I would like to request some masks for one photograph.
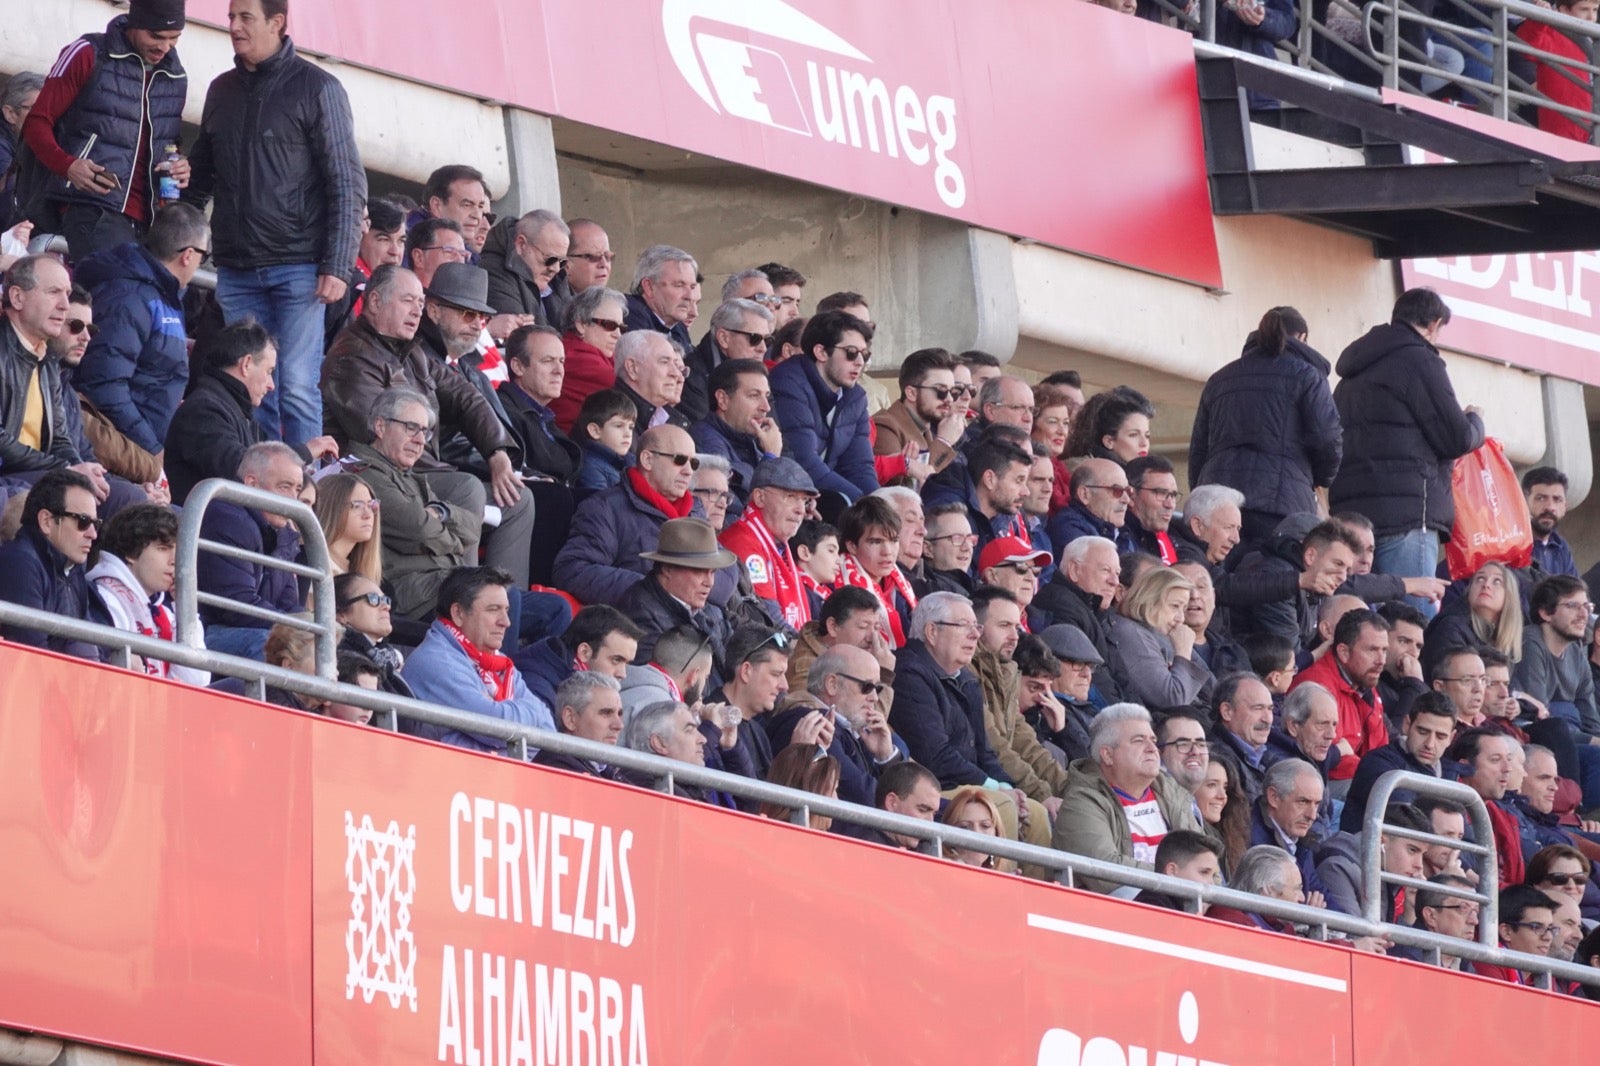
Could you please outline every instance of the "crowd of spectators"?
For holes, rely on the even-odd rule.
[[[1547,466],[1524,477],[1538,547],[1529,567],[1492,563],[1454,583],[1437,572],[1452,525],[1451,463],[1484,442],[1482,413],[1458,403],[1436,345],[1451,311],[1432,290],[1412,290],[1339,356],[1337,389],[1296,310],[1275,307],[1201,393],[1181,489],[1182,445],[1151,453],[1159,411],[1126,384],[1089,394],[1071,369],[1031,383],[986,352],[923,347],[902,359],[891,401],[876,404],[863,384],[877,334],[866,295],[834,292],[807,313],[806,277],[774,261],[732,273],[697,340],[704,280],[690,251],[654,244],[638,258],[627,293],[609,286],[614,258],[603,224],[538,210],[495,222],[484,177],[466,164],[441,169],[418,202],[366,199],[342,90],[294,54],[282,0],[232,0],[236,67],[212,82],[191,164],[155,169],[182,97],[178,0],[135,0],[105,31],[68,45],[21,131],[34,157],[10,203],[53,209],[71,254],[22,256],[5,270],[0,348],[0,479],[19,529],[0,552],[0,599],[172,640],[177,508],[213,477],[310,505],[313,521],[225,501],[206,509],[199,564],[206,646],[298,672],[314,670],[307,582],[260,561],[305,562],[307,539],[328,546],[343,680],[516,725],[551,730],[1107,861],[1358,914],[1363,908],[1359,839],[1374,781],[1390,768],[1463,781],[1484,798],[1500,857],[1497,885],[1471,852],[1386,835],[1381,861],[1392,874],[1502,892],[1502,941],[1564,951],[1600,914],[1590,871],[1600,848],[1600,728],[1591,602],[1561,533],[1567,478]],[[1385,917],[1465,937],[1473,925],[1457,897],[1391,890],[1380,904]],[[1456,805],[1398,794],[1385,824],[1465,839],[1471,825]],[[652,784],[606,764],[539,751],[534,761],[570,772]],[[419,735],[480,752],[504,750],[492,735],[421,725]],[[273,702],[361,724],[367,712],[274,690]],[[98,649],[11,625],[4,638],[95,659]],[[215,249],[218,306],[199,310],[189,283]],[[918,840],[813,818],[810,826],[908,849]],[[206,674],[147,659],[148,673],[205,686]],[[738,808],[733,796],[678,784],[688,798]],[[956,851],[955,860],[1008,871],[986,853]],[[792,821],[794,811],[763,804],[751,813]]]

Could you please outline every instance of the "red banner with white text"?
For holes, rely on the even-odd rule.
[[[978,5],[951,0],[622,0],[604,5],[535,1],[461,0],[442,18],[440,5],[419,0],[342,0],[292,6],[290,30],[299,45],[374,69],[1022,237],[1213,287],[1223,283],[1210,205],[1190,35],[1088,4],[1033,0]],[[189,17],[225,25],[226,0],[190,0]],[[210,72],[192,71],[198,91]]]

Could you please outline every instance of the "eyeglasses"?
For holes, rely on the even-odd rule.
[[[1444,677],[1436,677],[1437,680],[1447,683],[1459,683],[1470,688],[1479,688],[1486,687],[1488,679],[1483,675],[1474,676]]]
[[[772,338],[770,334],[738,330],[729,330],[728,332],[737,336],[743,336],[753,347],[764,349],[768,346]]]
[[[1110,492],[1115,497],[1125,499],[1131,497],[1133,489],[1126,485],[1112,485],[1086,484],[1078,487],[1103,490]]]
[[[950,398],[953,392],[951,387],[942,385],[934,386],[917,385],[913,387],[919,391],[927,391],[931,392],[935,395],[936,399],[942,402]]]
[[[705,488],[691,490],[692,494],[707,504],[716,504],[727,505],[733,500],[734,494],[728,491]]]
[[[615,258],[615,254],[609,251],[600,253],[582,252],[576,252],[570,253],[571,257],[583,260],[592,264],[611,264]]]
[[[1582,874],[1550,873],[1544,877],[1543,882],[1558,886],[1575,885],[1580,887],[1588,885],[1589,877]]]
[[[433,245],[417,247],[414,251],[429,252],[439,251],[449,257],[464,261],[468,259],[468,251],[463,247]]]
[[[208,262],[212,254],[210,250],[196,246],[186,246],[180,250],[180,254],[186,251],[194,251],[199,257],[199,264],[203,265]]]
[[[492,316],[487,313],[475,310],[463,308],[455,305],[444,304],[458,314],[469,323],[473,322],[486,323]]]
[[[80,319],[71,319],[66,322],[65,327],[70,335],[74,336],[83,333],[86,329],[90,338],[98,336],[100,329],[97,325]]]
[[[664,458],[673,464],[680,467],[687,465],[691,471],[697,471],[701,465],[697,456],[678,453],[670,453],[657,450],[649,449],[649,454]]]
[[[590,318],[589,323],[612,333],[620,332],[623,329],[624,323],[620,321],[600,318]]]
[[[58,520],[70,519],[75,520],[79,532],[86,532],[92,529],[98,532],[103,524],[103,520],[96,517],[76,512],[66,511],[51,511],[52,515]]]
[[[830,350],[844,353],[848,361],[854,362],[859,361],[865,366],[870,360],[872,356],[871,348],[861,348],[854,346],[847,346],[835,345]]]
[[[380,508],[380,501],[376,499],[363,500],[351,499],[348,505],[349,509],[355,513],[365,509],[376,513]]]
[[[1140,486],[1137,491],[1149,493],[1162,502],[1175,503],[1179,498],[1180,494],[1178,490],[1151,488]]]
[[[1478,915],[1480,908],[1478,904],[1472,903],[1459,902],[1457,903],[1451,903],[1441,904],[1434,909],[1456,911],[1461,911],[1474,917]]]
[[[1013,561],[999,564],[992,568],[998,570],[1008,570],[1022,576],[1037,576],[1037,572],[1031,564],[1025,561]]]
[[[379,592],[369,592],[350,597],[342,601],[338,605],[340,609],[346,608],[360,602],[365,602],[368,606],[377,609],[392,607],[392,598]]]
[[[1003,410],[1022,411],[1033,412],[1033,405],[1029,403],[1002,403],[996,402],[984,405],[987,407],[995,407]]]
[[[976,544],[979,538],[977,534],[956,532],[935,537],[925,537],[925,542],[930,543],[938,543],[944,541],[961,539],[966,541],[969,544]]]
[[[387,423],[401,427],[409,437],[415,438],[420,437],[425,443],[433,440],[435,434],[433,428],[427,425],[398,419],[383,419]]]
[[[1560,927],[1554,924],[1524,921],[1522,922],[1508,922],[1504,924],[1513,929],[1521,928],[1526,929],[1540,939],[1552,938],[1560,931]]]
[[[783,302],[781,298],[773,294],[763,294],[759,293],[751,296],[750,299],[754,302],[762,306],[770,308],[775,308],[781,306]]]
[[[837,676],[854,683],[859,687],[860,695],[876,694],[880,695],[887,686],[879,682],[860,678],[841,672]]]
[[[1204,739],[1181,738],[1176,740],[1158,743],[1158,748],[1164,751],[1170,748],[1185,756],[1196,753],[1209,753],[1209,742]]]
[[[1593,609],[1594,603],[1587,601],[1561,601],[1556,605],[1558,608],[1571,610],[1580,610],[1587,613]]]
[[[977,632],[981,631],[982,627],[977,621],[937,621],[932,624],[940,627],[960,629],[969,632]]]

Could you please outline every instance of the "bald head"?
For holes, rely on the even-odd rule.
[[[1336,628],[1340,619],[1350,611],[1366,609],[1367,604],[1357,596],[1341,594],[1326,598],[1321,604],[1318,613],[1318,630],[1323,642],[1327,644],[1331,643]]]
[[[1110,460],[1091,458],[1083,462],[1073,474],[1072,483],[1074,495],[1081,505],[1097,518],[1119,528],[1123,525],[1129,503],[1128,482],[1126,474],[1120,465]]]
[[[662,425],[648,430],[640,437],[638,453],[638,466],[648,482],[668,500],[677,501],[689,490],[693,475],[695,447],[692,439],[686,431],[676,426]],[[679,458],[686,460],[680,464]]]

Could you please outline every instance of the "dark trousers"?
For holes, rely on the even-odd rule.
[[[139,240],[148,227],[136,223],[125,214],[94,206],[74,203],[65,206],[62,213],[62,236],[66,239],[71,259],[76,263],[96,252]]]

